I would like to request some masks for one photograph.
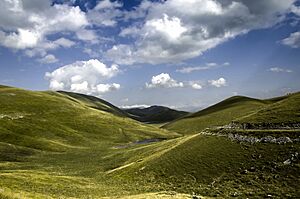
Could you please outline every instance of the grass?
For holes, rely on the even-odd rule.
[[[201,135],[196,133],[182,136],[172,131],[160,128],[156,125],[146,125],[126,117],[118,108],[106,102],[96,98],[71,93],[51,92],[34,92],[10,87],[0,86],[0,198],[10,199],[15,198],[135,198],[190,198],[193,193],[203,198],[218,197],[262,198],[270,194],[275,198],[299,197],[299,158],[288,166],[282,163],[300,150],[299,143],[290,143],[285,145],[267,144],[260,143],[253,145],[245,143],[237,143],[223,137]],[[225,103],[196,115],[191,115],[183,120],[203,118],[213,119],[216,114],[220,114],[219,119],[203,123],[192,131],[193,123],[186,123],[185,130],[179,133],[197,132],[197,128],[215,126],[223,122],[222,117],[237,118],[241,110],[252,113],[254,109],[280,102],[287,98],[273,99],[269,102],[245,98],[234,98]],[[162,141],[146,144],[132,144],[136,141],[151,138],[166,138]],[[121,144],[129,147],[118,148]],[[283,135],[282,131],[276,134]]]
[[[163,128],[174,131],[186,134],[192,134],[200,132],[206,128],[212,128],[228,124],[233,121],[243,123],[300,123],[300,93],[296,93],[294,94],[270,99],[262,100],[247,97],[239,96],[232,97],[205,109],[169,123],[163,126]]]
[[[282,99],[281,100],[264,107],[253,114],[251,114],[237,120],[237,122],[244,123],[244,122],[256,124],[259,123],[300,123],[300,93],[294,93]]]
[[[227,124],[234,120],[246,115],[253,113],[261,108],[265,106],[266,102],[259,100],[240,96],[236,96],[223,101],[219,103],[201,111],[191,114],[187,116],[174,121],[163,126],[163,128],[170,130],[175,131],[189,135],[200,132],[206,128],[219,126]]]

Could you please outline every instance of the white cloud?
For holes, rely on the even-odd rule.
[[[66,32],[77,32],[77,31],[85,28],[89,23],[85,13],[81,11],[79,7],[75,7],[64,4],[56,4],[52,6],[50,0],[2,0],[0,3],[1,10],[0,15],[0,45],[14,49],[27,49],[26,55],[33,56],[37,55],[41,56],[45,55],[46,51],[55,49],[59,47],[70,47],[74,45],[74,42],[65,38],[61,38],[55,41],[48,41],[47,36],[57,33]]]
[[[214,86],[219,88],[220,87],[226,86],[227,83],[225,78],[222,77],[216,80],[209,80],[210,85]]]
[[[57,45],[67,48],[69,48],[75,45],[75,42],[71,40],[64,38],[60,38],[56,40],[52,43],[58,44]]]
[[[276,73],[283,72],[289,73],[293,72],[293,71],[289,69],[285,69],[277,67],[272,67],[274,68],[270,68],[269,71],[274,72],[278,72]]]
[[[132,33],[135,39],[134,44],[119,44],[107,51],[106,56],[110,59],[122,64],[147,63],[153,64],[164,63],[172,63],[199,56],[207,50],[213,48],[222,43],[239,35],[244,34],[252,30],[270,27],[284,19],[284,14],[288,12],[290,7],[295,0],[261,0],[258,4],[257,1],[241,0],[228,0],[224,1],[218,0],[170,0],[157,3],[149,3],[146,7],[147,12],[145,12],[145,7],[136,9],[133,14],[137,17],[143,17],[143,14],[139,15],[137,10],[142,9],[141,13],[145,13],[144,18],[145,22],[132,25],[122,30],[120,36],[130,36]]]
[[[16,32],[6,33],[0,30],[0,44],[2,44],[4,46],[9,48],[22,49],[35,47],[41,39],[42,37],[43,36],[39,33],[35,31],[18,28]]]
[[[191,83],[191,87],[194,89],[198,90],[202,89],[202,86],[200,84],[196,83]]]
[[[114,84],[98,84],[97,87],[97,92],[100,93],[104,93],[112,91],[119,90],[121,86],[119,85],[121,84],[112,83]]]
[[[45,77],[49,80],[50,84],[49,88],[53,90],[64,90],[81,93],[95,95],[100,95],[104,93],[120,89],[120,85],[115,83],[109,84],[105,84],[102,82],[117,75],[120,71],[117,65],[113,65],[110,67],[108,67],[97,59],[92,59],[87,61],[78,61],[74,63],[67,65],[61,67],[51,72],[46,73]]]
[[[120,106],[121,109],[125,109],[140,108],[147,108],[151,106],[152,105],[140,104],[136,104],[132,105],[124,105]]]
[[[221,65],[216,64],[218,63],[211,62],[210,63],[206,63],[206,66],[194,66],[184,67],[180,69],[177,69],[176,72],[185,73],[190,73],[196,71],[207,70],[218,67],[224,66],[228,66],[231,65],[227,62],[226,62]]]
[[[282,40],[281,43],[285,45],[289,46],[293,48],[300,48],[300,30],[299,32],[295,32],[291,34],[290,35],[289,37]]]
[[[93,24],[100,26],[115,26],[117,23],[117,18],[123,16],[122,10],[117,9],[123,6],[122,5],[120,2],[116,1],[112,2],[109,0],[102,0],[104,1],[99,1],[99,3],[93,9],[88,11],[87,15],[90,22]]]
[[[206,66],[198,66],[194,67],[184,67],[180,69],[177,69],[176,72],[185,73],[190,73],[195,71],[206,70],[210,69],[212,67]]]
[[[98,38],[96,33],[92,30],[80,29],[82,30],[77,31],[76,34],[77,38],[84,41],[89,41],[93,43],[98,43],[97,37]]]
[[[64,88],[64,83],[63,82],[59,82],[56,80],[52,80],[51,82],[50,80],[50,84],[49,87],[53,90],[63,90]]]
[[[54,56],[55,55],[49,54],[47,55],[42,58],[38,59],[38,60],[40,63],[49,64],[58,62],[58,59]]]
[[[174,79],[170,77],[171,76],[167,73],[162,73],[160,74],[152,77],[152,78],[150,83],[146,83],[146,88],[184,88],[190,88],[198,90],[202,89],[202,85],[198,82],[200,81],[191,81],[181,82]]]
[[[206,63],[207,66],[214,67],[218,65],[217,63],[211,62],[210,63]]]
[[[291,8],[291,12],[292,12],[296,15],[300,16],[300,7],[298,6],[293,5]]]
[[[173,88],[184,87],[184,84],[181,82],[179,82],[171,78],[169,74],[165,73],[162,73],[156,76],[153,76],[151,80],[151,83],[146,83],[146,88]]]

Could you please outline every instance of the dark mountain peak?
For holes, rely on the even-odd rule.
[[[164,106],[155,105],[145,108],[141,108],[143,107],[138,108],[124,109],[124,111],[128,113],[130,116],[132,118],[142,122],[153,123],[162,123],[169,122],[184,116],[188,114],[188,112],[180,111],[169,108]]]

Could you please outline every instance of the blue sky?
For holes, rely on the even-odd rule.
[[[156,105],[163,105],[185,110],[197,110],[234,95],[244,95],[261,98],[266,98],[300,90],[300,12],[299,1],[291,0],[256,0],[252,1],[242,0],[189,0],[145,1],[133,0],[129,1],[89,0],[2,0],[0,4],[2,11],[0,15],[0,84],[8,85],[35,90],[65,90],[98,96],[116,105],[124,107]]]

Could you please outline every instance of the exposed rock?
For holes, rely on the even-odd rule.
[[[292,139],[288,137],[281,137],[277,138],[270,136],[268,136],[260,138],[255,137],[229,133],[228,134],[214,133],[208,131],[204,131],[200,133],[204,135],[209,135],[223,137],[227,137],[232,140],[234,141],[241,142],[247,142],[252,144],[259,143],[267,143],[284,144],[298,142],[299,142],[299,138],[293,139]]]
[[[252,167],[248,170],[251,172],[255,172],[256,170],[256,168],[254,167]]]
[[[230,124],[223,126],[223,128],[232,129],[261,129],[259,130],[268,129],[299,129],[300,127],[300,123],[292,123],[294,122],[286,123],[251,123],[247,123],[231,122]]]
[[[285,165],[290,165],[291,164],[291,160],[289,159],[286,160],[282,163]]]

